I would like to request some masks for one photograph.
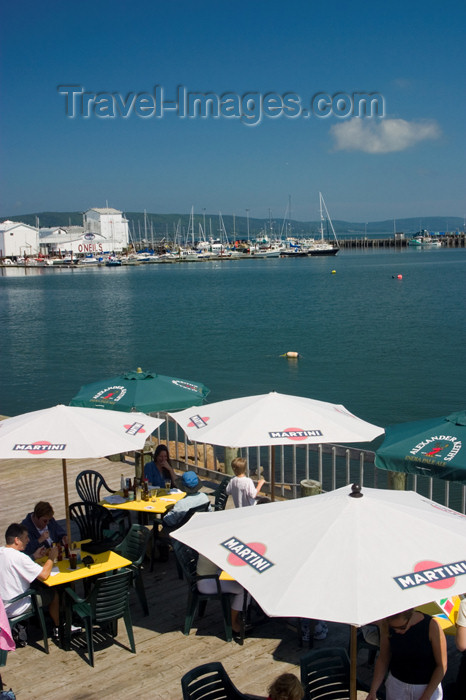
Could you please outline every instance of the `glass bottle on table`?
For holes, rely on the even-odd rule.
[[[147,501],[148,501],[150,496],[149,495],[148,483],[148,479],[144,479],[143,483],[142,496],[142,500]]]

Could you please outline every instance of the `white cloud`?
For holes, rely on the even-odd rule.
[[[356,117],[332,126],[330,132],[334,140],[334,150],[353,150],[374,154],[386,153],[406,150],[419,142],[438,138],[442,132],[436,121],[415,121],[411,122],[401,119],[373,119]]]
[[[408,90],[412,88],[412,82],[410,79],[402,78],[397,78],[392,81],[393,85],[397,88],[401,90]]]

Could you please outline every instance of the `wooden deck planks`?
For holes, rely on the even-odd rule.
[[[94,669],[75,651],[66,652],[51,643],[49,656],[31,646],[9,654],[6,667],[0,670],[6,687],[12,687],[20,700],[35,700],[44,696],[49,700],[97,700],[106,697],[117,700],[135,696],[143,700],[181,700],[180,676],[195,666],[214,660],[221,661],[235,684],[242,691],[266,697],[267,686],[280,673],[291,671],[299,677],[299,658],[308,650],[299,647],[296,632],[281,620],[273,620],[255,628],[243,646],[225,642],[219,603],[215,601],[208,604],[205,618],[197,620],[188,638],[182,634],[187,596],[187,584],[179,580],[172,553],[168,563],[156,563],[152,575],[146,567],[144,579],[151,614],[144,618],[136,595],[132,593],[131,606],[137,655],[130,654],[124,623],[120,620],[117,641],[105,648],[96,648]],[[22,520],[38,500],[51,501],[58,519],[64,518],[64,505],[61,460],[0,460],[0,536],[2,544],[4,532],[9,523]],[[68,465],[68,478],[70,501],[78,500],[74,484],[76,476],[83,469],[92,468],[102,472],[110,487],[119,488],[120,474],[134,477],[134,465],[102,459],[92,460],[69,460]],[[315,649],[324,646],[348,646],[349,627],[329,623],[329,634],[326,640],[314,643]],[[455,677],[455,661],[454,640],[449,637],[450,679]],[[369,681],[372,673],[364,664],[366,657],[361,652],[359,672]]]
[[[236,685],[243,691],[265,696],[269,680],[287,669],[299,673],[295,664],[300,652],[295,635],[282,622],[274,621],[262,628],[257,638],[247,639],[243,647],[225,641],[219,603],[215,601],[208,604],[205,618],[197,620],[188,638],[182,634],[187,596],[187,583],[178,579],[174,558],[172,554],[168,563],[156,563],[152,574],[146,569],[144,577],[150,612],[146,619],[143,615],[136,595],[132,593],[131,606],[137,652],[135,656],[125,648],[128,644],[124,623],[120,620],[117,641],[121,644],[112,644],[105,648],[96,648],[94,669],[75,651],[66,652],[51,643],[49,656],[31,646],[9,653],[6,667],[1,670],[5,684],[13,688],[21,700],[31,700],[45,696],[51,700],[95,700],[104,696],[119,699],[133,696],[155,700],[177,700],[181,698],[180,677],[194,666],[214,660],[221,660]],[[62,520],[65,516],[61,460],[20,460],[0,460],[0,536],[2,543],[5,529],[12,522],[21,521],[39,500],[49,500],[54,507],[56,519]],[[69,460],[67,464],[70,503],[78,499],[74,485],[76,476],[82,469],[96,469],[103,474],[110,487],[118,488],[121,474],[134,477],[134,465],[102,459],[90,460]],[[288,649],[285,659],[275,661],[274,654],[282,655],[282,634]]]

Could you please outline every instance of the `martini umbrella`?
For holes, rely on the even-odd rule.
[[[378,468],[401,472],[417,474],[449,480],[466,482],[466,450],[462,449],[466,441],[466,411],[461,411],[443,417],[395,425],[387,427],[385,439],[381,446],[376,452],[375,463]]]
[[[393,491],[347,486],[321,495],[245,508],[196,515],[171,536],[204,554],[246,588],[268,615],[284,617],[308,617],[359,626],[425,603],[464,592],[466,588],[466,516],[443,507],[413,492]],[[353,643],[352,664],[354,678],[355,655]]]
[[[102,457],[117,453],[142,449],[147,438],[164,420],[133,412],[129,415],[118,414],[87,408],[58,405],[54,407],[27,413],[0,421],[0,459],[40,459],[61,458],[68,537],[71,542],[68,508],[69,504],[67,478],[66,459],[77,459]]]
[[[192,407],[183,411],[168,414],[183,428],[189,440],[229,447],[272,446],[272,463],[271,467],[272,483],[272,499],[274,495],[274,446],[279,445],[362,442],[371,441],[383,432],[383,428],[371,424],[351,414],[344,406],[302,397],[271,392],[267,394],[232,399],[206,405],[199,411]]]
[[[138,367],[137,370],[82,386],[76,396],[71,401],[69,405],[96,408],[103,408],[118,411],[141,411],[147,413],[182,409],[194,405],[201,405],[210,391],[205,385],[187,380],[158,374],[152,371],[147,372]]]

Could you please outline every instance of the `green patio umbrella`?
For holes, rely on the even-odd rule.
[[[147,372],[138,367],[137,370],[82,386],[76,396],[70,401],[70,405],[95,408],[101,408],[126,412],[135,411],[150,413],[161,411],[174,411],[203,403],[210,390],[202,384],[178,378],[158,374],[152,371]]]
[[[395,425],[387,427],[384,442],[376,452],[375,465],[381,469],[422,475],[466,483],[466,446],[463,450],[463,445],[466,441],[466,411],[459,411],[443,417]]]

